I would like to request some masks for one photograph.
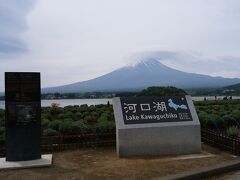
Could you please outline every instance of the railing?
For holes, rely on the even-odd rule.
[[[115,132],[111,133],[103,133],[85,134],[66,136],[67,135],[62,136],[44,137],[42,139],[42,150],[43,152],[62,151],[60,150],[74,149],[82,147],[87,147],[110,146],[114,146],[116,141],[115,138],[116,138],[115,133]]]
[[[233,154],[234,155],[240,156],[240,138],[232,138],[226,135],[225,133],[212,130],[208,129],[201,128],[201,138],[202,142],[203,142],[210,145],[225,151],[227,151]]]
[[[41,145],[43,154],[44,153],[49,152],[53,152],[65,150],[76,149],[83,147],[96,147],[111,146],[115,146],[116,144],[116,133],[114,132],[107,132],[105,133],[96,133],[86,134],[72,135],[50,136],[43,136],[42,139],[42,145]],[[201,140],[205,143],[225,151],[227,151],[235,155],[240,156],[240,138],[232,138],[226,135],[225,133],[208,129],[202,128],[201,131]],[[0,157],[6,156],[5,155],[5,143],[4,141],[0,141]]]
[[[87,134],[71,135],[51,136],[43,136],[42,138],[42,142],[41,146],[43,154],[44,153],[49,152],[53,152],[65,150],[76,149],[83,147],[98,147],[115,146],[116,142],[116,136],[115,132],[107,132],[105,133],[95,133]],[[5,155],[5,144],[3,140],[1,143],[0,141],[0,157],[6,156]]]

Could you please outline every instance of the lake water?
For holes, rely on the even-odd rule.
[[[206,100],[215,100],[215,96],[195,96],[191,98],[195,101],[204,101],[204,98],[206,98]],[[216,96],[217,100],[224,100],[222,99],[226,96],[217,96],[217,98]],[[240,99],[240,96],[232,96],[232,99]],[[228,97],[229,99],[229,96]]]
[[[52,103],[58,103],[60,107],[64,107],[70,105],[81,105],[85,104],[90,105],[107,104],[109,100],[110,103],[112,103],[112,99],[59,99],[55,100],[41,100],[41,106],[44,107],[51,106]],[[5,101],[0,101],[0,109],[5,109]]]
[[[62,107],[70,105],[80,105],[85,104],[90,105],[107,104],[108,100],[111,104],[112,103],[112,99],[59,99],[57,100],[42,100],[41,103],[42,107],[52,106],[50,105],[53,103],[58,103],[60,107]],[[203,101],[204,99],[204,97],[206,97],[207,100],[214,100],[215,98],[215,96],[197,96],[191,98],[195,101]],[[5,109],[5,101],[0,101],[0,109]],[[217,96],[218,101],[219,100],[222,100],[224,96]],[[240,99],[240,96],[232,96],[233,99]]]

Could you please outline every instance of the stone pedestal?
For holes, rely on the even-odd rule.
[[[42,167],[51,166],[52,164],[52,154],[48,154],[46,155],[42,155],[40,159],[25,161],[18,161],[12,162],[6,161],[6,158],[0,158],[0,170],[7,169],[16,169],[27,168]]]

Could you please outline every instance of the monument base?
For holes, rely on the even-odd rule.
[[[26,161],[18,161],[14,162],[6,161],[6,158],[0,158],[0,170],[7,169],[14,169],[27,168],[31,168],[42,167],[51,166],[52,164],[52,154],[48,154],[46,155],[42,155],[42,157],[41,159]]]
[[[154,127],[148,127],[136,128],[138,127],[132,128],[136,125],[132,125],[131,129],[117,129],[117,153],[119,157],[126,157],[146,155],[168,155],[193,154],[197,154],[201,153],[201,146],[200,125],[193,126],[189,125],[183,126],[176,126]]]

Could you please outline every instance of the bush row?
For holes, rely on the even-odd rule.
[[[50,107],[42,107],[42,125],[43,135],[48,136],[63,134],[77,134],[89,132],[103,132],[112,131],[115,129],[115,125],[113,112],[112,105],[100,105],[90,106],[86,105],[76,106],[71,106],[61,107],[57,104],[53,103]],[[226,101],[213,101],[195,102],[195,105],[202,127],[207,128],[223,131],[226,131],[229,135],[234,136],[238,133],[238,129],[240,129],[240,100],[230,100]],[[4,121],[5,116],[4,115],[5,111],[0,109],[0,140],[4,138],[5,124],[4,126],[5,119]]]

